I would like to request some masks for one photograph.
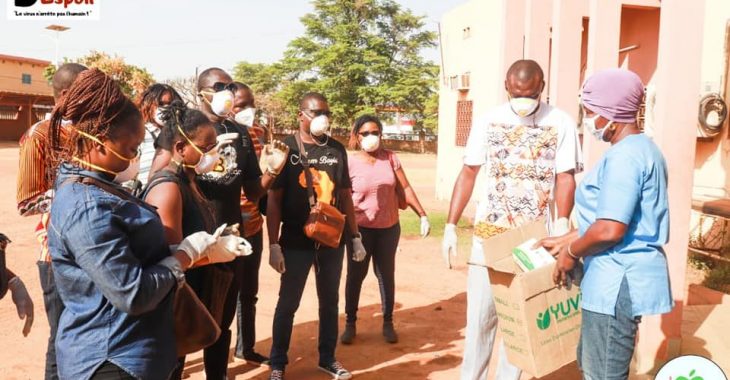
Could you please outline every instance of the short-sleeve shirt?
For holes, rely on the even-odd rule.
[[[481,223],[504,229],[513,228],[548,215],[548,207],[553,198],[553,192],[556,174],[571,171],[582,172],[582,158],[574,120],[567,113],[545,103],[540,103],[538,110],[532,115],[520,117],[513,112],[508,102],[491,110],[474,120],[465,151],[464,164],[472,166],[486,166],[486,193],[479,203],[476,214],[477,232]]]
[[[242,220],[240,205],[240,201],[243,184],[248,181],[258,179],[262,175],[255,152],[254,147],[246,127],[228,120],[215,125],[217,135],[228,133],[238,133],[238,138],[232,143],[221,148],[220,154],[221,158],[214,170],[198,177],[197,180],[202,192],[210,202],[215,214],[217,223],[240,224]]]
[[[395,171],[400,168],[401,164],[394,152],[383,149],[379,149],[375,158],[374,162],[369,162],[356,154],[348,157],[350,179],[352,183],[354,208],[356,220],[359,226],[370,228],[389,228],[399,222],[399,209],[397,200]]]
[[[584,258],[584,275],[581,285],[583,297],[583,309],[603,314],[614,315],[619,289],[624,276],[627,278],[634,316],[667,313],[673,308],[666,257],[663,248],[669,237],[669,215],[667,193],[667,168],[663,155],[653,141],[643,134],[627,136],[609,149],[595,167],[585,177],[576,191],[576,206],[580,236],[584,234],[591,224],[600,219],[613,220],[627,225],[627,231],[622,242],[602,253]]]
[[[310,211],[305,174],[301,161],[302,157],[294,135],[286,136],[283,141],[290,149],[286,163],[272,188],[283,190],[282,219],[282,228],[279,243],[285,248],[304,250],[315,250],[315,242],[304,235],[303,228]],[[308,157],[309,169],[312,174],[314,191],[317,200],[337,206],[342,211],[338,197],[340,190],[352,188],[348,167],[347,153],[343,145],[330,137],[324,145],[303,144]]]

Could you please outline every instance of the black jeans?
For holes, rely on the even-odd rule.
[[[395,257],[400,237],[400,224],[398,223],[391,227],[382,229],[359,227],[362,237],[363,244],[367,253],[365,259],[361,262],[356,262],[352,259],[352,255],[348,254],[348,262],[346,282],[346,319],[348,323],[355,323],[363,281],[367,275],[369,264],[372,258],[374,272],[379,284],[383,317],[384,322],[392,322],[394,305],[395,281]]]
[[[91,378],[91,380],[135,380],[135,378],[125,371],[119,367],[112,363],[107,361],[102,364],[97,370]]]
[[[261,263],[263,247],[263,230],[245,239],[252,245],[252,254],[242,258],[241,273],[238,290],[237,306],[236,310],[237,318],[237,338],[235,354],[239,357],[253,353],[256,340],[255,329],[257,296],[259,288],[259,272]]]
[[[241,275],[240,268],[243,257],[239,257],[230,263],[224,264],[233,268],[234,277],[225,297],[221,323],[220,327],[221,334],[218,340],[212,345],[204,349],[204,362],[206,377],[209,380],[221,380],[227,378],[227,371],[229,352],[231,341],[231,332],[230,328],[236,313],[236,302],[239,288],[235,285],[240,281]]]
[[[60,297],[57,291],[50,262],[38,261],[37,264],[39,271],[39,276],[45,309],[50,329],[50,334],[47,346],[45,368],[45,380],[54,380],[59,379],[56,358],[55,341],[60,317],[64,307]]]
[[[289,363],[287,354],[290,344],[294,315],[299,306],[310,268],[315,265],[316,286],[319,304],[319,364],[328,365],[335,361],[335,353],[338,331],[338,316],[339,288],[343,262],[344,246],[335,249],[301,250],[283,248],[286,270],[281,276],[279,296],[274,316],[271,355],[271,368],[276,369],[283,369]]]

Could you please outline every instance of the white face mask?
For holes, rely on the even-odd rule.
[[[328,117],[324,115],[314,117],[311,121],[310,126],[310,133],[316,137],[320,137],[327,133],[329,129],[329,121]]]
[[[360,142],[361,147],[364,151],[369,152],[369,153],[374,152],[379,148],[380,140],[379,136],[372,135],[368,135],[368,136],[363,137],[361,141]]]
[[[530,115],[536,110],[539,105],[539,100],[527,97],[520,97],[516,98],[510,98],[509,102],[512,109],[514,113],[520,117],[525,117]]]
[[[249,126],[253,126],[255,119],[256,108],[247,108],[237,113],[234,118],[236,122],[242,125]]]
[[[219,162],[220,156],[218,149],[214,149],[206,153],[202,154],[198,162],[194,168],[196,174],[200,175],[208,173],[212,171]]]
[[[589,118],[584,117],[582,123],[583,129],[588,132],[592,134],[596,139],[600,141],[604,141],[604,137],[606,132],[613,122],[614,121],[610,121],[603,129],[598,130],[596,126],[596,121],[600,115],[596,115],[595,117]]]
[[[138,156],[137,158],[130,160],[127,168],[121,172],[116,174],[113,180],[115,183],[122,184],[129,181],[136,179],[140,170],[140,160]]]
[[[234,98],[234,93],[228,90],[224,90],[217,92],[213,93],[212,100],[209,101],[206,95],[211,93],[203,93],[203,99],[210,105],[212,112],[219,116],[224,117],[229,115],[233,106]]]
[[[165,125],[165,121],[163,120],[162,116],[166,109],[165,107],[157,107],[154,117],[154,121],[157,125],[161,127]]]

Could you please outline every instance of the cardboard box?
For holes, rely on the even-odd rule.
[[[545,221],[537,221],[495,236],[483,242],[483,246],[499,323],[509,362],[536,377],[542,377],[576,360],[581,322],[581,292],[575,284],[569,289],[559,289],[553,284],[552,277],[555,263],[529,272],[522,272],[512,257],[512,249],[531,238],[539,239],[546,236]]]

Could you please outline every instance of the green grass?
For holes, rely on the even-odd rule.
[[[401,236],[409,238],[415,238],[420,237],[420,217],[415,214],[411,209],[406,210],[402,210],[400,214]],[[439,238],[443,238],[443,233],[447,218],[447,214],[443,212],[435,212],[427,214],[431,225],[431,237]],[[473,232],[473,226],[462,218],[457,226],[457,235],[460,241],[465,239],[469,239]]]

